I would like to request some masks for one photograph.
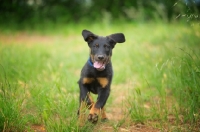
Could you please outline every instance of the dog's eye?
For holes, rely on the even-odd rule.
[[[110,48],[110,46],[105,44],[104,47],[105,48]]]
[[[99,46],[99,44],[95,44],[94,47],[98,48]]]

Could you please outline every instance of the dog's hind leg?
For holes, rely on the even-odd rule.
[[[91,109],[92,105],[94,104],[90,95],[88,91],[87,95],[85,92],[87,91],[84,91],[80,92],[80,104],[78,112],[79,119],[78,124],[79,122],[79,126],[83,126],[85,123],[87,119],[86,116],[86,111],[87,109]]]
[[[87,104],[88,109],[91,109],[94,104],[94,102],[90,94],[88,93],[87,97],[89,98]]]
[[[101,111],[101,121],[106,121],[107,120],[106,111],[105,113],[105,108],[102,108]]]

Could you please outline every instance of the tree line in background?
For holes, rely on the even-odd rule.
[[[169,22],[175,19],[178,20],[183,17],[189,20],[200,20],[200,0],[153,0],[149,1],[145,0],[105,0],[107,1],[101,0],[0,0],[0,24],[14,23],[20,24],[27,23],[40,23],[44,22],[49,21],[53,23],[62,22],[69,22],[90,21],[95,22],[93,21],[98,21],[103,19],[114,20],[122,20],[129,21],[142,20],[146,21],[155,20],[163,20]]]

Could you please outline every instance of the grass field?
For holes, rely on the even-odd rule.
[[[13,131],[45,131],[52,132],[105,131],[140,131],[144,132],[151,131],[200,131],[200,50],[200,27],[199,23],[194,24],[181,24],[177,23],[169,24],[156,23],[142,24],[137,24],[126,23],[118,25],[95,24],[91,25],[68,25],[37,30],[32,31],[31,29],[20,31],[5,30],[0,33],[0,131],[8,132]],[[79,93],[79,89],[77,83],[81,69],[88,58],[89,50],[81,35],[82,29],[87,29],[99,35],[108,35],[117,32],[123,32],[126,38],[126,42],[122,44],[117,44],[113,50],[112,60],[114,69],[114,75],[111,94],[106,105],[109,121],[104,123],[99,122],[96,126],[87,122],[80,128],[77,122],[77,114]]]

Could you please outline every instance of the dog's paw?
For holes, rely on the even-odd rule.
[[[93,123],[93,124],[97,123],[98,119],[98,115],[94,113],[95,114],[89,114],[88,117],[88,121]]]

